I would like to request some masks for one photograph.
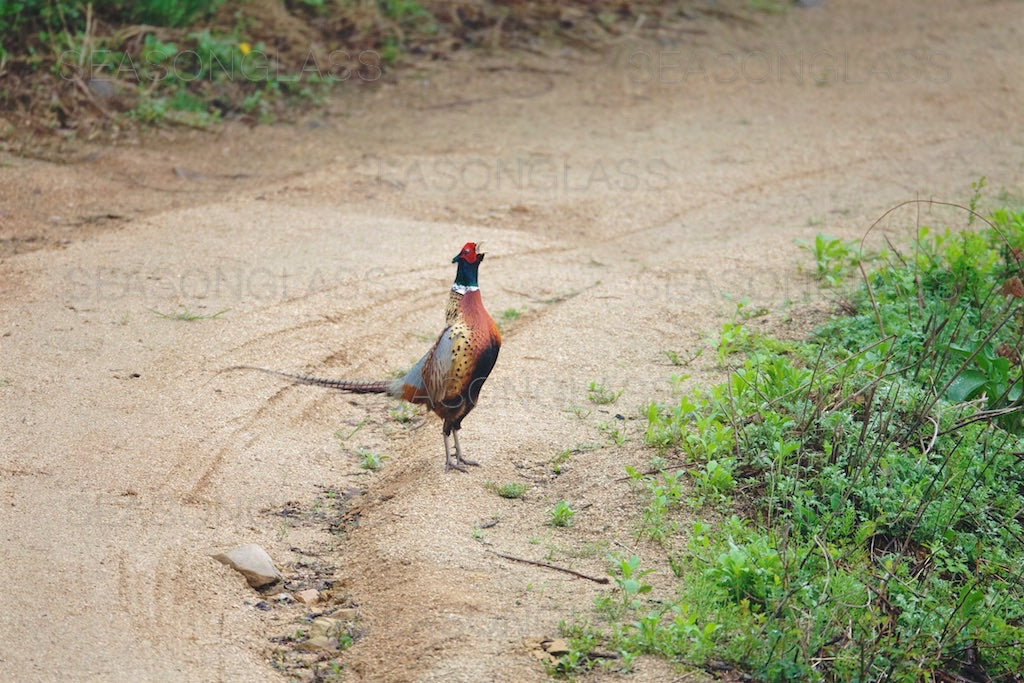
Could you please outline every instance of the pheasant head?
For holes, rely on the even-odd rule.
[[[478,267],[486,254],[477,251],[477,244],[473,242],[467,242],[457,256],[453,258],[452,262],[457,264],[457,271],[453,289],[457,288],[462,291],[470,291],[478,289]]]

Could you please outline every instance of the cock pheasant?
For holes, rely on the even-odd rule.
[[[232,369],[252,369],[288,378],[300,384],[326,387],[352,393],[381,393],[413,403],[425,405],[442,419],[443,438],[446,458],[445,471],[452,469],[465,470],[465,466],[479,464],[464,457],[460,445],[458,435],[463,420],[476,405],[482,387],[497,359],[501,342],[500,332],[483,305],[478,283],[478,268],[485,255],[477,251],[477,244],[469,241],[452,261],[457,264],[456,276],[447,302],[445,327],[431,349],[402,377],[394,380],[368,381],[337,380],[306,376],[251,366],[238,366]],[[455,453],[453,461],[448,436],[453,436]]]

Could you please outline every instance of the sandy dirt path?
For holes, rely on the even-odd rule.
[[[339,659],[349,680],[428,681],[545,680],[544,669],[523,644],[525,638],[556,635],[559,620],[588,611],[604,586],[496,557],[492,551],[555,562],[599,576],[617,543],[654,558],[664,551],[633,541],[622,465],[646,461],[635,416],[639,403],[670,395],[665,350],[691,351],[731,313],[730,295],[772,309],[776,326],[799,332],[801,307],[824,299],[797,265],[808,260],[793,244],[818,232],[857,238],[888,206],[917,196],[966,201],[972,181],[986,175],[990,196],[1017,202],[1024,194],[1024,12],[1019,1],[914,0],[896,4],[855,0],[757,18],[759,26],[706,19],[671,43],[625,42],[606,53],[471,54],[367,94],[341,93],[324,116],[301,126],[238,128],[153,140],[139,148],[91,149],[64,165],[4,158],[2,237],[13,245],[43,224],[66,243],[0,259],[0,572],[5,581],[0,619],[0,669],[7,680],[284,680],[269,639],[294,632],[306,607],[255,608],[260,597],[208,554],[248,541],[263,545],[286,573],[330,581],[359,610],[359,639]],[[445,475],[438,421],[410,430],[392,417],[392,402],[283,385],[269,377],[218,371],[241,362],[353,379],[384,377],[415,362],[440,329],[455,252],[468,239],[485,243],[481,287],[492,314],[515,308],[522,316],[505,322],[505,343],[480,405],[463,426],[462,445],[484,467]],[[602,442],[598,422],[621,423],[627,444],[574,454],[556,477],[549,462],[561,451]],[[571,531],[547,527],[545,511],[562,498],[584,508]],[[589,405],[585,389],[591,380],[625,391],[610,408]],[[485,482],[528,482],[525,499],[507,502],[485,488]],[[884,226],[896,241],[911,234],[918,216],[908,209]],[[376,474],[357,467],[360,445],[387,456]],[[663,680],[668,665],[641,660],[636,680]],[[349,494],[344,524],[321,512]],[[960,216],[931,209],[919,221],[964,223]],[[218,317],[188,322],[158,316],[185,310]],[[698,382],[715,378],[711,366],[690,371]]]

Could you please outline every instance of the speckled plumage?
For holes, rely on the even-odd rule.
[[[501,344],[500,332],[483,305],[477,282],[477,271],[484,254],[477,254],[475,243],[468,243],[453,261],[459,264],[456,277],[446,306],[445,327],[435,344],[405,376],[392,382],[387,393],[410,402],[425,405],[443,420],[443,435],[446,454],[446,470],[477,464],[463,457],[458,438],[461,422],[476,405],[481,388],[495,364]],[[448,435],[453,435],[455,446],[455,460],[453,464],[448,444]]]
[[[435,345],[406,376],[395,382],[389,393],[411,402],[425,404],[443,420],[445,435],[460,428],[461,421],[472,409],[478,400],[480,388],[494,366],[500,346],[500,334],[494,322],[484,308],[479,291],[473,290],[465,293],[451,292],[446,311],[446,326]]]
[[[237,366],[284,376],[298,383],[332,388],[353,393],[383,393],[416,404],[424,405],[441,418],[446,459],[445,471],[453,468],[461,470],[478,463],[463,458],[458,436],[462,421],[476,405],[481,388],[495,364],[501,344],[500,332],[483,305],[477,282],[477,272],[484,255],[476,251],[476,243],[466,244],[453,261],[458,267],[445,311],[445,327],[432,347],[403,377],[390,381],[357,381],[325,379],[244,366]],[[449,434],[454,438],[455,458],[453,462],[448,441]]]

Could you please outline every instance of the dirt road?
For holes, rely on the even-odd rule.
[[[1024,197],[1024,15],[1020,1],[919,0],[891,3],[854,0],[756,18],[758,25],[705,18],[670,42],[628,41],[601,55],[577,50],[465,56],[368,93],[341,92],[323,116],[301,125],[158,135],[137,148],[86,147],[67,164],[3,158],[0,232],[8,248],[0,261],[0,574],[5,578],[0,623],[0,669],[8,680],[283,680],[297,660],[273,653],[315,607],[257,604],[261,597],[208,555],[244,542],[260,543],[295,582],[333,588],[333,604],[358,608],[358,639],[339,659],[349,680],[544,680],[546,675],[523,638],[557,635],[558,620],[587,611],[605,586],[497,557],[495,551],[603,575],[617,544],[658,559],[665,551],[633,541],[622,465],[644,463],[636,405],[669,396],[667,350],[695,350],[734,308],[724,294],[770,308],[777,328],[799,332],[802,307],[824,299],[797,265],[809,262],[793,243],[821,232],[856,238],[889,206],[915,196],[967,201],[972,181],[986,175],[990,202]],[[284,385],[266,376],[218,372],[239,362],[355,379],[384,377],[415,362],[439,330],[456,251],[466,240],[481,240],[488,255],[480,273],[485,305],[504,322],[505,343],[480,405],[463,426],[462,446],[483,468],[445,475],[438,422],[412,430],[392,415],[393,403]],[[895,241],[911,234],[916,222],[964,221],[954,214],[906,210],[884,225]],[[583,510],[568,531],[548,527],[546,510],[564,498]],[[597,407],[586,399],[591,380],[625,391],[615,404]],[[530,485],[522,501],[504,500],[484,486],[516,481]],[[359,446],[386,456],[377,473],[359,468]],[[637,680],[657,680],[668,665],[641,660]],[[616,425],[629,440],[590,451]],[[550,461],[565,449],[575,449],[556,476]],[[714,379],[709,363],[692,381]],[[30,250],[37,232],[48,247]]]

